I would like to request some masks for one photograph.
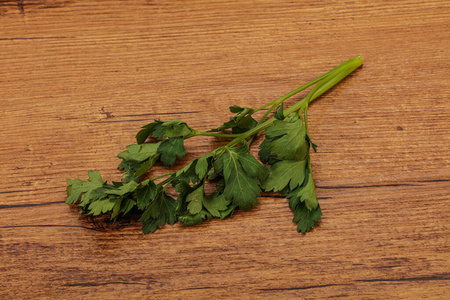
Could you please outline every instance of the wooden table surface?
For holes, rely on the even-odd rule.
[[[148,0],[120,1],[4,0],[0,2],[0,179],[0,299],[48,298],[55,299],[161,298],[200,299],[215,298],[349,298],[360,299],[421,298],[449,299],[450,261],[450,122],[449,83],[450,1],[222,1],[212,0],[176,1]],[[188,228],[167,225],[153,234],[143,235],[137,218],[128,218],[112,223],[104,219],[79,216],[76,208],[65,204],[66,178],[87,178],[87,170],[100,171],[107,180],[119,180],[116,154],[132,143],[139,128],[154,119],[180,118],[200,131],[216,127],[229,118],[228,105],[259,107],[357,55],[364,57],[364,66],[312,104],[309,111],[309,130],[319,152],[312,155],[313,172],[323,213],[322,221],[307,235],[298,234],[286,199],[265,193],[252,211],[236,213],[231,219],[210,221]],[[200,138],[187,141],[188,156],[174,166],[174,170],[225,142],[219,139]],[[291,104],[306,96],[305,92],[286,103]]]

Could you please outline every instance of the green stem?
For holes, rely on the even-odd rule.
[[[304,107],[305,108],[311,102],[323,94],[351,73],[362,65],[363,61],[361,57],[357,56],[356,58],[347,61],[332,70],[324,77],[321,76],[323,80],[313,88],[306,98],[303,99],[284,111],[284,115],[288,115]],[[226,147],[232,147],[238,144],[242,141],[254,135],[264,129],[273,124],[276,118],[272,117],[266,121],[243,133],[230,142]],[[273,102],[269,103],[269,105],[273,105],[285,96]],[[299,88],[285,95],[290,95]],[[278,103],[281,103],[283,100]]]
[[[326,73],[307,83],[295,89],[279,98],[260,107],[254,110],[252,110],[251,115],[271,105],[273,106],[266,111],[264,115],[259,119],[258,125],[262,123],[271,112],[280,104],[284,101],[296,94],[319,82],[324,79],[342,69],[342,67],[347,65],[349,61],[347,61],[336,67]],[[195,130],[194,136],[211,136],[216,137],[235,138],[239,138],[242,134],[217,133],[211,132],[204,132]],[[311,99],[308,103],[312,101]]]
[[[292,91],[277,99],[258,108],[252,112],[252,114],[272,104],[272,105],[264,114],[260,119],[257,124],[257,125],[261,124],[274,109],[283,102],[294,95],[302,91],[330,75],[338,66],[324,74],[313,80]],[[254,136],[255,135],[251,136],[249,140],[250,145],[253,140]]]
[[[262,123],[266,118],[277,106],[277,104],[273,104],[271,108],[267,110],[265,114],[261,117],[257,124],[258,125]],[[255,136],[254,134],[253,137],[252,135],[248,141],[249,144],[251,144]]]
[[[304,90],[318,82],[330,75],[332,73],[339,69],[342,69],[342,67],[346,66],[349,62],[353,60],[360,59],[362,65],[362,59],[359,55],[357,57],[351,60],[345,62],[334,68],[326,73],[307,83],[299,87],[279,98],[278,99],[268,103],[254,110],[253,113],[261,110],[271,105],[273,105],[276,107],[280,104],[287,99],[300,92]]]
[[[195,134],[192,136],[207,136],[220,137],[231,138],[235,137],[239,137],[241,134],[222,133],[208,132],[204,132],[195,130]]]
[[[306,107],[304,111],[304,121],[305,125],[306,133],[309,134],[308,128],[308,124],[307,115],[308,107]]]
[[[156,177],[151,179],[152,181],[168,176],[170,176],[176,173],[177,172],[169,172],[171,173],[167,173]]]
[[[313,90],[309,93],[307,97],[297,103],[286,110],[284,112],[285,115],[289,115],[291,113],[296,111],[302,107],[310,103],[332,88],[334,86],[362,65],[363,61],[361,57],[357,56],[356,58],[352,59],[341,65],[343,67],[332,74],[327,79],[315,86]]]
[[[276,107],[281,103],[296,94],[304,90],[318,82],[323,79],[331,73],[334,69],[301,86],[288,93],[281,97],[258,108],[253,111],[253,113],[257,112],[271,105],[275,107]],[[267,113],[266,117],[269,114]],[[273,110],[273,108],[270,109]]]
[[[272,111],[281,103],[299,92],[304,90],[323,79],[331,73],[336,68],[332,70],[309,82],[292,91],[277,99],[258,108],[252,111],[250,114],[251,115],[271,105],[273,106],[268,110],[265,113],[259,120],[258,124],[261,124]],[[204,132],[195,130],[194,136],[215,136],[213,137],[237,138],[241,136],[242,134],[217,133],[211,132]],[[250,142],[251,144],[251,139]]]
[[[271,108],[267,110],[265,114],[261,117],[258,123],[259,124],[261,124],[272,111],[278,106],[277,104],[273,104]]]

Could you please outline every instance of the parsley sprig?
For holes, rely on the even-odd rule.
[[[171,225],[178,221],[187,226],[201,223],[212,218],[223,218],[231,216],[236,209],[247,211],[257,204],[262,191],[280,192],[283,197],[289,199],[289,205],[294,214],[293,222],[297,223],[297,231],[304,233],[310,230],[321,217],[322,213],[317,198],[311,168],[310,148],[316,151],[316,145],[312,143],[308,130],[307,112],[309,104],[363,64],[362,58],[358,56],[345,62],[319,77],[279,98],[256,109],[236,106],[230,107],[230,112],[236,114],[219,127],[206,132],[193,129],[184,122],[177,119],[166,121],[157,120],[142,127],[136,136],[136,143],[128,146],[117,157],[123,160],[117,168],[123,170],[122,182],[106,183],[98,172],[89,171],[87,180],[67,179],[67,204],[79,204],[80,214],[91,215],[109,214],[113,220],[134,210],[141,213],[142,229],[144,233],[152,232],[167,223]],[[171,172],[149,179],[147,174],[159,161],[166,167],[172,167],[178,159],[182,159],[186,153],[184,140],[197,136],[225,137],[232,139],[229,143],[192,161],[188,165],[176,172]],[[263,130],[265,138],[259,147],[260,161],[248,152],[255,136]],[[315,85],[305,98],[284,110],[284,101],[294,95]],[[257,122],[254,115],[262,110],[266,110]],[[207,193],[207,186],[214,185],[214,192]],[[273,117],[267,118],[273,112]]]

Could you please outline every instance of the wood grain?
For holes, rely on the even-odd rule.
[[[296,298],[318,299],[343,297],[348,299],[449,298],[450,262],[450,174],[449,35],[450,5],[449,1],[203,1],[99,1],[26,0],[20,1],[0,1],[0,163],[0,299],[197,298]],[[86,170],[98,170],[109,180],[120,179],[115,155],[131,143],[138,128],[153,119],[181,118],[199,131],[215,127],[229,117],[227,107],[234,104],[256,107],[274,99],[359,54],[365,58],[364,66],[314,103],[309,111],[310,132],[320,151],[312,156],[313,170],[323,213],[322,222],[307,235],[297,235],[286,199],[266,193],[252,211],[236,213],[232,219],[211,221],[195,227],[165,226],[152,235],[142,235],[139,222],[133,216],[111,225],[108,220],[78,216],[76,208],[65,205],[65,178],[87,178]],[[187,143],[189,154],[176,168],[224,142],[201,138]]]

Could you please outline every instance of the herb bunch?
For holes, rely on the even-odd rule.
[[[109,214],[113,220],[136,209],[142,213],[140,219],[144,233],[153,232],[166,223],[173,225],[177,221],[186,226],[199,224],[212,218],[223,218],[231,216],[236,209],[247,211],[257,204],[262,191],[280,192],[283,197],[289,199],[289,205],[294,214],[293,222],[297,223],[298,232],[307,233],[320,219],[322,214],[316,195],[314,182],[311,169],[310,149],[316,150],[316,146],[311,140],[308,130],[307,112],[309,104],[363,64],[362,57],[358,56],[345,62],[319,77],[279,98],[258,108],[230,107],[230,111],[235,115],[219,127],[206,132],[195,130],[182,121],[177,119],[166,121],[157,120],[142,127],[136,136],[137,143],[129,145],[117,156],[122,160],[118,168],[123,170],[122,182],[107,183],[98,172],[89,171],[87,180],[67,179],[67,204],[79,204],[80,214],[91,215]],[[182,159],[186,154],[184,140],[197,136],[210,136],[231,138],[230,142],[194,160],[182,169],[149,179],[142,180],[159,161],[166,167],[173,166],[177,159]],[[249,153],[250,146],[256,134],[264,131],[265,138],[259,147],[259,156],[262,163]],[[283,101],[292,96],[316,84],[305,98],[285,110]],[[215,184],[214,192],[207,194],[205,190],[205,184]],[[253,114],[265,110],[257,122]],[[168,193],[169,186],[175,188],[175,193]],[[274,117],[268,117],[274,111]]]

